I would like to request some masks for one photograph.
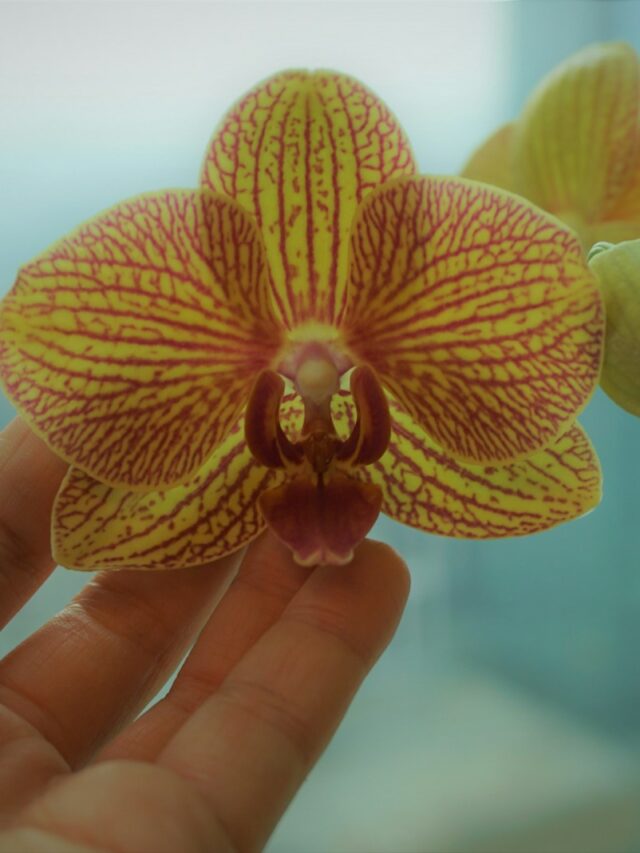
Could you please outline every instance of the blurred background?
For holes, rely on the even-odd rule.
[[[269,853],[313,853],[323,851],[462,853],[638,853],[640,849],[640,563],[638,556],[640,495],[640,422],[618,409],[599,391],[582,418],[600,455],[605,475],[605,496],[597,511],[562,528],[527,539],[475,544],[428,537],[383,519],[374,532],[405,555],[413,575],[412,597],[397,637],[355,701],[344,724],[270,842]],[[600,40],[627,40],[640,50],[640,2],[580,0],[420,3],[396,2],[241,3],[0,3],[0,292],[10,288],[18,266],[83,220],[123,198],[157,188],[195,185],[204,147],[216,123],[231,102],[260,79],[285,66],[330,67],[358,76],[385,99],[407,130],[423,171],[455,173],[491,129],[518,114],[526,95],[546,72],[581,45]],[[1,635],[0,644],[7,651],[62,606],[87,578],[59,568],[27,607]],[[9,403],[0,400],[1,424],[13,417]]]

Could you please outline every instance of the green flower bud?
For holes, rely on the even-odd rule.
[[[636,416],[640,416],[640,239],[614,245],[597,243],[589,253],[589,265],[600,282],[606,310],[606,330],[605,351],[601,379],[601,387],[618,405]]]

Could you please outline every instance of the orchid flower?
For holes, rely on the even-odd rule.
[[[573,234],[553,218],[513,195],[468,180],[418,175],[407,137],[384,104],[357,81],[337,73],[292,71],[276,75],[252,90],[228,112],[207,149],[198,190],[171,190],[142,195],[100,214],[22,268],[0,311],[0,375],[8,395],[36,432],[71,465],[55,502],[52,531],[53,551],[60,564],[73,568],[174,568],[202,564],[242,547],[268,525],[302,564],[346,563],[380,512],[431,533],[474,538],[516,535],[542,530],[582,514],[599,502],[600,480],[597,458],[575,418],[595,389],[601,360],[603,316],[599,290]]]
[[[599,241],[618,242],[640,236],[640,62],[632,47],[624,43],[598,43],[582,49],[554,69],[532,93],[518,119],[498,129],[472,156],[463,170],[463,175],[508,189],[525,197],[569,224],[578,234],[586,250]]]
[[[528,100],[519,119],[500,128],[473,154],[462,174],[518,193],[560,218],[576,231],[586,251],[601,241],[615,243],[640,239],[640,60],[631,46],[623,43],[601,43],[582,49],[555,69],[539,85]],[[637,378],[640,362],[640,241],[635,248],[618,252],[615,257],[602,258],[592,266],[599,279],[607,311],[605,350],[601,386],[616,403],[633,413],[640,416],[640,385]],[[624,274],[618,261],[624,257]]]

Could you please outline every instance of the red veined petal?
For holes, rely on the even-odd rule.
[[[549,446],[525,459],[499,466],[474,466],[453,460],[433,445],[408,416],[395,411],[393,435],[388,453],[371,471],[371,478],[383,491],[382,511],[392,518],[430,533],[460,538],[479,539],[525,535],[545,530],[583,515],[599,503],[601,495],[601,480],[598,460],[585,434],[577,424]]]
[[[255,462],[245,442],[243,428],[238,424],[189,483],[165,490],[142,493],[110,487],[98,482],[75,467],[70,469],[57,496],[53,512],[52,543],[54,556],[61,565],[80,570],[111,569],[174,569],[203,564],[236,550],[257,536],[266,526],[258,508],[258,498],[261,493],[283,482],[285,472],[267,468]],[[300,402],[289,397],[283,404],[283,421],[298,421],[302,414]]]
[[[348,308],[342,324],[347,344],[357,362],[369,364],[400,403],[436,442],[455,458],[478,462],[508,460],[533,453],[566,429],[587,402],[597,383],[602,351],[603,313],[599,290],[575,237],[555,219],[512,195],[475,182],[451,178],[421,177],[396,180],[371,194],[360,207],[353,234]]]
[[[347,274],[348,234],[358,204],[370,189],[396,176],[415,172],[415,166],[407,138],[392,114],[378,98],[355,79],[332,72],[287,71],[268,79],[249,92],[230,110],[211,141],[202,170],[202,184],[237,199],[256,218],[263,232],[270,267],[274,300],[283,323],[290,328],[309,320],[331,323],[343,306]]]
[[[393,427],[388,451],[376,464],[358,469],[357,476],[378,485],[383,495],[381,511],[394,519],[427,532],[456,538],[483,539],[526,535],[545,530],[583,515],[599,503],[601,495],[601,475],[597,457],[584,431],[576,424],[549,446],[525,459],[503,465],[472,465],[454,460],[435,445],[394,400],[390,402]],[[345,433],[351,428],[356,418],[352,401],[344,395],[335,400],[333,416],[337,426]]]
[[[310,478],[298,477],[263,493],[260,498],[260,506],[263,516],[271,530],[292,550],[295,560],[302,565],[343,564],[351,560],[355,546],[366,536],[379,514],[381,501],[381,492],[377,486],[357,480],[339,473],[334,473],[319,485]]]
[[[105,483],[143,488],[187,480],[236,423],[257,371],[268,364],[280,344],[280,331],[269,313],[266,266],[260,235],[250,217],[234,202],[207,191],[165,191],[135,198],[99,215],[21,269],[14,287],[0,308],[0,375],[8,396],[32,426],[60,456]]]

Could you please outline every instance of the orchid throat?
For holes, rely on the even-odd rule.
[[[270,468],[286,469],[287,479],[284,484],[263,493],[260,498],[260,508],[267,524],[292,550],[296,561],[304,565],[323,563],[346,563],[351,559],[355,545],[367,534],[380,512],[382,497],[380,489],[367,481],[362,468],[377,461],[387,449],[391,432],[391,421],[386,397],[372,369],[367,366],[354,367],[350,379],[350,389],[357,414],[347,437],[338,436],[331,413],[331,403],[334,396],[348,393],[340,390],[340,377],[351,365],[342,362],[320,344],[306,345],[300,354],[279,366],[280,372],[269,369],[262,371],[255,382],[246,411],[245,432],[247,443],[256,461]],[[299,435],[287,434],[280,421],[280,408],[285,392],[284,376],[291,380],[304,405],[304,419]]]

